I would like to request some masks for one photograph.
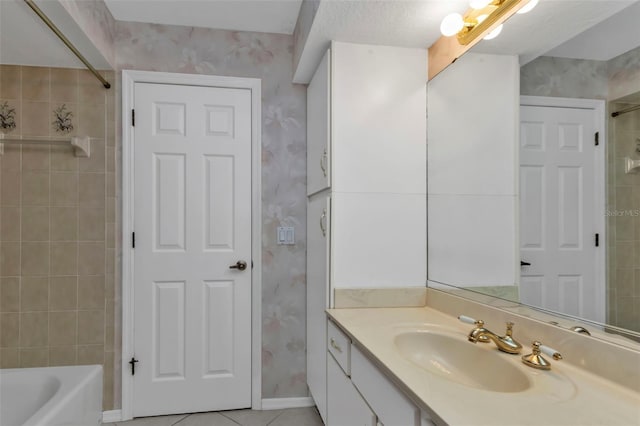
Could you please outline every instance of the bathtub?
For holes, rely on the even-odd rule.
[[[101,424],[102,416],[102,366],[70,366],[64,367],[30,368],[16,369],[0,369],[0,426],[92,426]]]

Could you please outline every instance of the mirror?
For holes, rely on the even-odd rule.
[[[428,97],[428,198],[429,286],[453,289],[510,301],[515,310],[522,304],[537,308],[546,321],[548,313],[600,325],[603,330],[623,333],[640,341],[640,110],[640,63],[640,33],[636,28],[640,15],[640,1],[599,2],[595,1],[542,1],[531,13],[510,17],[498,39],[482,41],[429,82]]]

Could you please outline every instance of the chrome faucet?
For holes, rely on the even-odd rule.
[[[473,343],[486,339],[493,341],[499,350],[511,354],[519,354],[522,350],[522,345],[512,338],[514,322],[507,322],[507,327],[505,336],[500,336],[485,328],[484,325],[484,321],[480,320],[472,320],[475,327],[468,335],[468,340]],[[460,320],[467,323],[470,318],[462,316],[461,315]]]

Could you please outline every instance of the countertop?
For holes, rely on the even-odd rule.
[[[499,352],[493,343],[478,345],[484,350],[495,351],[495,355],[521,369],[533,385],[525,391],[506,393],[468,387],[422,369],[401,355],[395,347],[394,339],[398,333],[435,327],[465,339],[472,326],[460,322],[455,318],[429,307],[415,308],[379,308],[333,309],[327,310],[328,315],[377,366],[391,380],[421,409],[429,413],[438,424],[461,425],[624,425],[640,425],[640,395],[629,389],[587,372],[575,366],[580,360],[552,361],[552,371],[535,370],[522,364],[520,356]],[[523,353],[530,353],[530,346],[521,341],[524,347]]]

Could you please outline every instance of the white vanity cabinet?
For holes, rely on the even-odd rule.
[[[329,302],[329,265],[330,205],[330,199],[329,194],[325,192],[310,200],[307,206],[307,321],[306,325],[307,337],[307,383],[321,416],[326,424],[326,388],[327,377],[325,367],[327,363],[326,337],[327,333],[325,311]]]
[[[350,379],[340,367],[335,359],[329,354],[327,363],[328,403],[328,418],[327,425],[336,426],[377,426],[376,417],[363,398],[352,383]]]
[[[421,419],[420,411],[360,350],[357,346],[352,344],[348,338],[332,321],[328,320],[327,325],[329,337],[327,364],[327,381],[328,409],[326,425],[331,426],[359,426],[363,425],[410,426],[420,426],[431,425],[428,421],[428,417]]]
[[[307,91],[307,193],[309,197],[307,213],[307,360],[309,389],[326,424],[327,331],[324,310],[333,306],[334,290],[340,288],[357,288],[424,287],[426,282],[426,105],[427,53],[425,49],[415,49],[332,42],[313,77]]]
[[[351,347],[351,380],[377,415],[379,422],[385,425],[420,426],[420,411],[407,397],[395,388],[394,384],[370,362],[356,346]]]

